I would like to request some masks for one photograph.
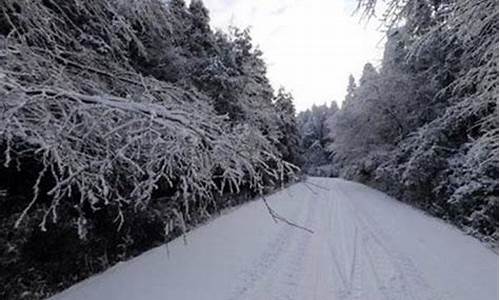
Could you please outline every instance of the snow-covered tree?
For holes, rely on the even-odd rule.
[[[343,105],[347,105],[346,106],[351,104],[355,96],[354,97],[354,93],[356,89],[356,82],[354,77],[351,73],[349,76],[348,82],[347,93],[344,100]]]
[[[279,129],[281,133],[279,140],[279,146],[280,151],[283,155],[283,158],[287,161],[299,165],[301,162],[299,150],[299,139],[300,139],[297,127],[297,122],[295,114],[295,108],[293,102],[293,96],[283,88],[280,88],[274,99],[274,104],[279,114]]]

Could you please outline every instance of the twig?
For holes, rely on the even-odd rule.
[[[310,233],[314,235],[314,231],[310,229],[296,224],[292,222],[278,214],[275,210],[271,208],[266,199],[263,195],[262,197],[263,201],[264,202],[269,213],[273,219],[274,222],[277,223],[280,221],[286,223],[286,224],[300,229]]]

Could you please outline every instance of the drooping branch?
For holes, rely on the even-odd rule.
[[[168,84],[136,74],[131,76],[143,80],[143,85],[128,84],[108,74],[106,81],[82,71],[75,72],[68,63],[62,69],[52,56],[41,56],[12,40],[11,47],[2,50],[0,70],[0,94],[3,100],[0,110],[0,143],[6,146],[3,163],[8,166],[14,153],[30,151],[37,156],[44,170],[39,176],[51,176],[55,182],[46,195],[53,198],[41,225],[43,229],[48,218],[56,223],[58,206],[63,205],[70,195],[80,194],[80,204],[89,203],[91,207],[113,206],[118,209],[117,222],[123,222],[122,206],[131,205],[139,210],[145,207],[162,181],[181,192],[169,200],[180,205],[189,219],[190,203],[210,202],[215,194],[228,190],[237,192],[242,184],[260,191],[267,177],[279,181],[283,173],[295,171],[294,167],[283,161],[272,142],[258,129],[249,124],[230,126],[225,117],[217,115],[205,97],[190,91],[174,88]],[[15,223],[19,226],[40,195],[36,184],[32,201]],[[111,94],[101,85],[111,79],[116,94]],[[122,68],[116,65],[116,74],[123,73]]]

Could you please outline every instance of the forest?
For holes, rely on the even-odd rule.
[[[289,95],[283,91],[274,92],[266,77],[266,68],[259,50],[254,47],[248,31],[234,28],[229,33],[215,32],[210,29],[208,12],[201,1],[192,1],[188,8],[182,0],[169,1],[168,6],[158,0],[116,1],[1,1],[0,34],[0,93],[2,100],[0,127],[1,167],[0,172],[0,234],[2,299],[27,298],[43,298],[58,290],[185,232],[217,211],[273,189],[294,176],[297,139],[287,133],[295,128],[294,110]]]
[[[360,78],[349,77],[345,98],[340,109],[335,104],[318,106],[297,115],[303,156],[306,160],[305,173],[322,176],[338,176],[368,184],[458,226],[466,232],[498,247],[498,14],[498,3],[494,1],[447,1],[426,5],[416,0],[413,6],[408,6],[405,12],[406,25],[389,27],[381,67],[366,63]]]
[[[272,89],[262,52],[253,42],[250,30],[232,27],[225,32],[211,28],[209,12],[201,0],[162,0],[0,0],[0,287],[0,299],[44,299],[88,277],[182,235],[225,209],[273,192],[307,175],[343,178],[367,184],[445,220],[497,248],[498,242],[498,4],[496,0],[391,1],[384,16],[387,37],[382,65],[365,64],[361,78],[349,77],[345,99],[339,108],[335,102],[296,114],[293,95],[285,89]],[[375,0],[359,0],[359,14],[369,18],[376,4]]]

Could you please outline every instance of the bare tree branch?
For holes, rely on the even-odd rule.
[[[291,226],[305,231],[309,233],[314,234],[314,231],[310,229],[297,224],[285,218],[278,214],[275,210],[271,208],[266,199],[263,195],[262,197],[263,201],[267,209],[273,220],[277,223],[280,221],[285,223],[286,224]]]

